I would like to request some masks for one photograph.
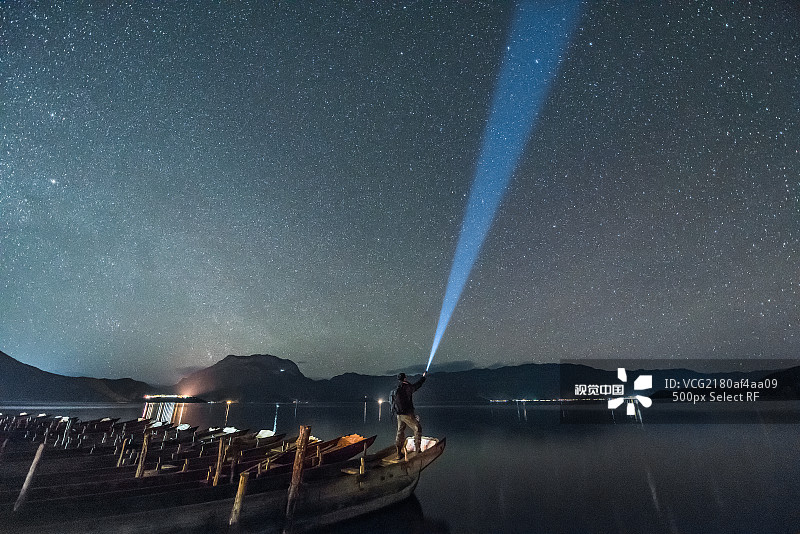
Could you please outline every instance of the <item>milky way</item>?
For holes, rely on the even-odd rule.
[[[308,6],[253,3],[58,3],[2,2],[0,6],[0,129],[0,350],[47,371],[170,382],[186,370],[235,354],[268,353],[295,360],[309,376],[324,377],[347,371],[374,373],[426,363],[514,9],[506,4]],[[800,346],[798,327],[800,184],[800,11],[792,1],[764,3],[693,2],[667,7],[642,3],[588,3],[516,173],[437,354],[437,365],[463,361],[481,366],[578,358],[796,357]]]

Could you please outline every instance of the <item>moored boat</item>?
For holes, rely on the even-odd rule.
[[[237,513],[239,526],[245,531],[252,529],[260,532],[281,531],[284,525],[295,450],[294,443],[270,432],[244,435],[228,439],[223,436],[205,443],[219,454],[198,457],[194,468],[189,468],[190,457],[177,458],[178,445],[163,433],[164,450],[159,447],[159,454],[170,454],[180,460],[164,469],[160,455],[156,469],[145,469],[145,476],[137,478],[134,474],[135,464],[63,472],[61,478],[47,472],[33,477],[34,483],[24,493],[26,498],[17,500],[19,479],[15,477],[14,486],[5,485],[13,479],[0,479],[0,526],[14,532],[44,533],[51,532],[225,532],[238,490],[236,482],[242,481],[245,496]],[[444,451],[445,439],[424,438],[421,452],[413,451],[413,441],[409,437],[406,446],[408,454],[398,459],[393,446],[368,455],[368,448],[377,438],[348,435],[328,441],[315,440],[305,447],[304,479],[294,502],[293,529],[299,531],[348,519],[402,501],[413,493],[422,471]],[[140,447],[141,468],[154,461],[144,442]],[[57,456],[55,463],[63,466],[68,458]],[[137,421],[134,428],[147,428]],[[51,448],[44,453],[45,465]]]
[[[143,493],[127,495],[119,492],[101,493],[76,499],[68,497],[38,501],[15,514],[0,514],[0,521],[15,532],[40,534],[44,532],[129,533],[226,532],[237,487],[231,484],[217,486],[187,487],[178,484]],[[425,438],[421,452],[414,452],[398,460],[393,446],[365,457],[362,467],[361,458],[307,469],[295,509],[294,531],[298,532],[338,522],[389,506],[408,498],[417,486],[422,471],[443,453],[445,440]],[[261,532],[279,532],[283,529],[290,472],[276,475],[257,477],[249,481],[240,516],[240,527],[245,531],[252,529]]]

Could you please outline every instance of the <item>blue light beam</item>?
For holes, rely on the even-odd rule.
[[[546,98],[549,88],[578,17],[580,9],[580,0],[533,0],[522,2],[518,5],[502,64],[474,180],[455,253],[426,372],[429,368],[490,227],[502,197],[506,190]]]

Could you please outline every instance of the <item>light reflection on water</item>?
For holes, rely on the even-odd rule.
[[[800,530],[800,424],[746,424],[560,425],[558,406],[526,404],[458,407],[422,406],[417,409],[426,435],[447,437],[447,451],[423,473],[415,499],[391,509],[344,524],[326,532],[435,532],[787,532]],[[323,439],[354,432],[367,436],[378,434],[375,450],[390,445],[394,439],[394,420],[375,402],[365,404],[188,404],[174,408],[184,422],[202,427],[222,426],[227,410],[228,425],[254,430],[270,429],[295,435],[300,424],[310,424],[314,435]],[[71,415],[87,419],[109,416],[131,419],[142,415],[142,405],[58,406],[59,415]],[[52,413],[46,406],[17,408]]]

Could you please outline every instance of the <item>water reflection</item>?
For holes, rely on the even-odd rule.
[[[526,422],[528,421],[527,406],[525,400],[516,400],[517,416],[520,421],[524,420]],[[522,411],[520,411],[520,403],[522,406]]]
[[[641,409],[649,424],[611,424],[613,412],[603,405],[596,407],[575,404],[562,416],[560,405],[532,402],[530,411],[526,403],[479,406],[418,406],[427,434],[448,439],[447,451],[421,475],[413,500],[326,531],[335,533],[454,532],[688,532],[794,532],[800,523],[800,509],[795,504],[800,488],[800,424],[656,424],[658,411]],[[294,404],[294,411],[272,403],[235,404],[228,414],[228,423],[239,428],[270,429],[295,435],[299,424],[310,424],[316,436],[327,439],[348,433],[378,436],[374,450],[391,445],[395,431],[391,417],[382,420],[381,404],[377,414],[368,409],[365,423],[361,402],[345,404]],[[172,407],[147,404],[144,413],[205,428],[221,425],[227,409],[225,403],[176,404]],[[142,404],[117,406],[40,407],[36,410],[90,419],[107,416],[131,419],[142,415]],[[778,415],[800,422],[800,403],[773,403],[763,408],[760,417],[777,419]],[[616,418],[617,423],[627,422],[626,410],[619,409]],[[708,412],[694,414],[698,423],[708,423]]]
[[[146,402],[144,406],[141,417],[150,420],[167,424],[170,423],[177,425],[184,423],[184,416],[187,409],[192,403],[172,402]],[[230,403],[228,403],[225,415],[225,423],[227,424],[228,415],[230,407]]]
[[[142,414],[142,418],[151,419],[151,420],[166,423],[181,424],[186,404],[187,403],[165,402],[146,402]]]
[[[427,534],[449,534],[451,530],[446,522],[425,517],[422,505],[416,496],[412,495],[411,497],[402,502],[379,511],[375,512],[332,526],[328,526],[323,529],[311,531],[315,534],[331,534],[374,533],[389,534],[412,533],[423,532]]]

